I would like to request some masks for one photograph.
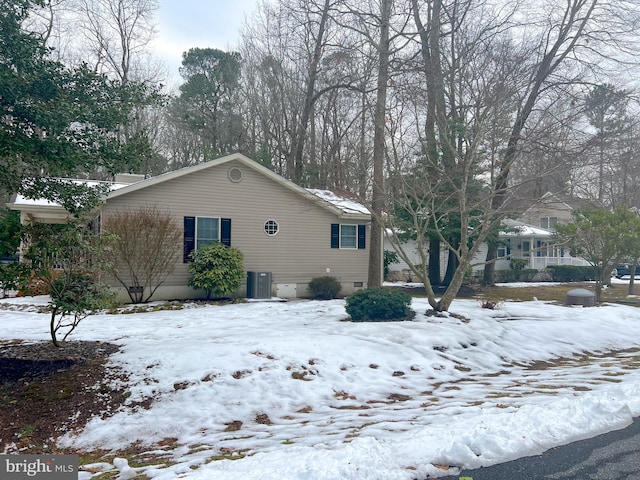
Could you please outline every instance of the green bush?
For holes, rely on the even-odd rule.
[[[389,275],[390,267],[391,264],[399,263],[400,259],[396,251],[384,250],[384,255],[383,260],[384,268],[383,273],[385,278]]]
[[[337,297],[341,290],[341,284],[337,278],[331,276],[315,277],[309,282],[308,287],[309,292],[312,298],[318,300],[329,300]]]
[[[597,276],[597,268],[592,266],[582,266],[560,265],[550,265],[546,268],[552,272],[553,280],[559,282],[568,282],[591,281],[595,280]]]
[[[496,278],[496,282],[500,283],[523,282],[527,282],[532,281],[533,277],[539,272],[535,269],[530,269],[516,270],[510,269],[508,270],[499,270],[495,272]]]
[[[0,296],[2,296],[9,290],[18,290],[22,285],[23,280],[29,273],[28,266],[22,263],[9,263],[7,264],[0,264]]]
[[[56,347],[60,347],[60,341],[64,342],[67,338],[77,327],[80,322],[94,311],[99,309],[113,307],[115,296],[106,285],[100,284],[93,273],[83,272],[64,272],[54,279],[50,286],[50,310],[51,314],[50,327],[50,332],[53,343]]]
[[[370,321],[382,321],[403,320],[410,316],[411,312],[410,305],[412,297],[403,291],[380,288],[369,288],[361,290],[350,296],[346,299],[346,310],[352,320],[357,322]]]
[[[192,256],[193,260],[188,266],[188,270],[191,275],[189,285],[205,291],[208,299],[229,296],[241,287],[244,278],[243,255],[241,251],[236,248],[226,246],[219,241],[199,248]]]

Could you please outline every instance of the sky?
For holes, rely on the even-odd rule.
[[[95,314],[84,319],[70,339],[111,342],[121,347],[107,363],[114,373],[103,381],[131,392],[124,406],[110,415],[92,419],[82,431],[66,432],[57,440],[58,446],[74,449],[125,450],[132,445],[149,449],[144,466],[131,466],[126,458],[108,458],[84,467],[78,479],[87,480],[108,470],[124,480],[142,473],[155,480],[404,480],[436,478],[539,453],[554,447],[627,426],[640,411],[640,309],[620,304],[586,308],[533,300],[520,302],[505,301],[492,310],[481,307],[480,300],[455,300],[448,315],[427,316],[428,300],[414,297],[412,305],[416,315],[413,321],[382,323],[347,322],[344,300],[253,301],[225,306],[186,304],[184,309],[117,314]],[[48,314],[36,311],[48,297],[26,297],[0,300],[0,340],[48,341]],[[4,444],[5,454],[18,447]]]
[[[176,81],[180,79],[178,71],[183,53],[192,47],[215,48],[227,51],[234,49],[239,44],[241,27],[247,17],[252,17],[259,0],[159,0],[159,9],[156,13],[158,32],[157,37],[153,44],[153,49],[156,54],[165,61],[169,69],[170,76]]]

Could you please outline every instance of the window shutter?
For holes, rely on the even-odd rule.
[[[357,242],[358,240],[357,248],[360,249],[365,249],[366,247],[366,225],[358,225],[357,229],[358,231],[358,237]]]
[[[231,246],[231,219],[227,218],[221,218],[221,236],[220,241],[227,247]]]
[[[331,248],[339,248],[340,244],[340,231],[339,224],[331,224]]]
[[[195,246],[195,217],[184,217],[184,224],[183,259],[183,263],[187,263],[191,261],[190,254],[194,250]]]

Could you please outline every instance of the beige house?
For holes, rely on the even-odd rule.
[[[284,298],[306,297],[308,283],[313,278],[327,275],[335,277],[341,282],[343,295],[367,286],[371,219],[369,211],[361,204],[326,191],[302,188],[241,154],[234,154],[225,157],[144,180],[136,178],[117,178],[98,213],[102,219],[119,211],[144,206],[154,206],[161,210],[170,212],[183,230],[183,251],[173,273],[157,291],[153,299],[197,298],[204,295],[188,286],[188,255],[200,245],[214,240],[236,247],[243,253],[247,282],[244,293],[252,297],[278,296]],[[47,202],[29,200],[18,196],[8,206],[21,212],[22,221],[61,222],[67,213],[58,205]],[[121,291],[122,299],[126,298],[126,292]]]

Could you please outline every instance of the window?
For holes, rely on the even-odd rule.
[[[331,224],[331,248],[354,249],[366,249],[366,225],[333,224]]]
[[[557,223],[557,217],[541,217],[540,220],[540,227],[546,229],[555,229],[555,227]]]
[[[216,242],[220,240],[220,218],[200,217],[196,217],[196,231],[195,246],[196,250],[202,246]]]
[[[228,176],[229,180],[235,183],[239,183],[242,179],[242,170],[241,170],[237,167],[231,167],[228,172]]]
[[[278,233],[279,229],[278,223],[274,220],[268,220],[264,225],[264,230],[266,234],[270,236],[274,236]]]
[[[184,217],[183,259],[184,264],[191,261],[191,253],[198,248],[210,243],[219,241],[227,246],[231,246],[231,219],[227,218],[207,217],[191,217]]]
[[[506,243],[499,245],[497,251],[497,257],[500,258],[504,258],[509,256],[511,252],[510,243],[510,239],[507,239]]]
[[[340,225],[340,248],[357,248],[357,225]]]

